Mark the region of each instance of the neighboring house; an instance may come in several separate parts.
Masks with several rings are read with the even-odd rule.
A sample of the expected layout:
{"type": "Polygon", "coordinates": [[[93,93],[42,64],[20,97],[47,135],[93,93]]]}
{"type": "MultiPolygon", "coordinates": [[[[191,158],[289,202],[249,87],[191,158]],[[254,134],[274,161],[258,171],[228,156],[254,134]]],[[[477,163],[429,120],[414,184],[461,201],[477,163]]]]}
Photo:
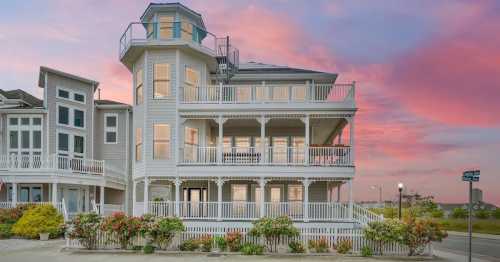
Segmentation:
{"type": "Polygon", "coordinates": [[[45,67],[41,67],[38,86],[43,89],[43,101],[21,90],[4,91],[0,89],[0,181],[3,185],[0,191],[0,202],[7,206],[30,202],[43,203],[48,201],[61,208],[63,199],[69,215],[93,209],[92,203],[99,205],[107,204],[109,208],[123,209],[127,199],[126,189],[130,173],[128,149],[129,141],[128,129],[131,107],[127,105],[107,100],[94,100],[94,93],[98,86],[98,82],[45,67]]]}
{"type": "Polygon", "coordinates": [[[238,51],[228,37],[220,38],[208,32],[201,15],[179,3],[149,4],[140,21],[129,24],[120,41],[119,59],[133,75],[133,192],[134,214],[150,213],[179,216],[185,219],[226,220],[250,221],[261,217],[287,215],[298,221],[360,222],[366,216],[365,210],[353,204],[351,183],[355,174],[354,149],[355,83],[337,84],[337,74],[253,62],[240,64],[238,51]],[[340,188],[347,185],[347,195],[342,197],[345,203],[339,203],[340,188]]]}

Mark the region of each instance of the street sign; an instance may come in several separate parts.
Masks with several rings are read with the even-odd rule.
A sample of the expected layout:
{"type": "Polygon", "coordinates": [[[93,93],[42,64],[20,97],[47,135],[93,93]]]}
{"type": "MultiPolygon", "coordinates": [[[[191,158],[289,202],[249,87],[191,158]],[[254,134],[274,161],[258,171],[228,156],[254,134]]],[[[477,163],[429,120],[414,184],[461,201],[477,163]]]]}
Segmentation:
{"type": "Polygon", "coordinates": [[[480,175],[480,171],[478,170],[474,170],[472,171],[467,171],[463,172],[462,180],[464,181],[471,182],[478,182],[479,180],[480,175]]]}

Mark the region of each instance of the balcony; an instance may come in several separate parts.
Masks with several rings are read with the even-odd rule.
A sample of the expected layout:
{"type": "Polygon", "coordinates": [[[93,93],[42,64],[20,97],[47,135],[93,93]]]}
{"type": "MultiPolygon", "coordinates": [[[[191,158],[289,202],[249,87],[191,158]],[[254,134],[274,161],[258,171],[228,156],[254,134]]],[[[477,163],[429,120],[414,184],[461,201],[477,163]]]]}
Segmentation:
{"type": "Polygon", "coordinates": [[[224,148],[220,150],[216,147],[191,146],[180,148],[180,165],[267,165],[272,166],[276,165],[291,166],[317,166],[352,167],[354,164],[352,160],[352,151],[350,146],[340,145],[335,146],[315,147],[265,147],[264,149],[253,147],[236,147],[224,148]]]}
{"type": "Polygon", "coordinates": [[[105,167],[104,160],[99,160],[69,157],[54,155],[47,156],[39,155],[0,155],[0,172],[5,171],[45,171],[64,172],[88,175],[103,176],[105,173],[105,167]]]}
{"type": "Polygon", "coordinates": [[[330,106],[335,103],[347,107],[354,107],[355,93],[355,86],[353,82],[349,84],[299,84],[287,85],[283,84],[275,85],[260,84],[250,85],[212,85],[193,87],[185,87],[181,88],[181,103],[189,105],[196,104],[222,104],[226,105],[235,104],[291,104],[326,103],[330,106]]]}

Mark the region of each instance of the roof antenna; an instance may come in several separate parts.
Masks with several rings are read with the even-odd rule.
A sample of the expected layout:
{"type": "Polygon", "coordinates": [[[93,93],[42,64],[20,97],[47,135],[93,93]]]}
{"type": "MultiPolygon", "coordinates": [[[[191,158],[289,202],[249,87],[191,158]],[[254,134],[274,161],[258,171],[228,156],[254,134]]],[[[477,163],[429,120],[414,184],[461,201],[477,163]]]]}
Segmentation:
{"type": "Polygon", "coordinates": [[[98,100],[101,100],[101,94],[100,90],[101,92],[100,88],[97,89],[98,93],[98,100]]]}

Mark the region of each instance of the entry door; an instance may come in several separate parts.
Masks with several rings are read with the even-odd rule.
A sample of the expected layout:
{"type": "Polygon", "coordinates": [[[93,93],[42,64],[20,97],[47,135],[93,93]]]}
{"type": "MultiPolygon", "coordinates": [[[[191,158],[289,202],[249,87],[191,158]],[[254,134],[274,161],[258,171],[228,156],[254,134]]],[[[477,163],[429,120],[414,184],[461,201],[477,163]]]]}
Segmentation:
{"type": "Polygon", "coordinates": [[[67,188],[64,195],[66,202],[66,206],[68,213],[73,214],[80,212],[81,212],[80,194],[80,190],[77,188],[67,188]]]}
{"type": "Polygon", "coordinates": [[[196,188],[190,188],[186,190],[188,190],[188,195],[189,207],[188,209],[190,218],[191,217],[198,217],[202,216],[205,212],[203,212],[204,208],[202,202],[206,202],[207,198],[206,189],[196,188]]]}
{"type": "Polygon", "coordinates": [[[282,188],[280,187],[274,186],[270,188],[270,202],[271,210],[269,210],[271,214],[271,217],[276,217],[281,216],[286,214],[286,211],[284,210],[284,206],[281,205],[282,197],[281,199],[282,193],[282,188]]]}

